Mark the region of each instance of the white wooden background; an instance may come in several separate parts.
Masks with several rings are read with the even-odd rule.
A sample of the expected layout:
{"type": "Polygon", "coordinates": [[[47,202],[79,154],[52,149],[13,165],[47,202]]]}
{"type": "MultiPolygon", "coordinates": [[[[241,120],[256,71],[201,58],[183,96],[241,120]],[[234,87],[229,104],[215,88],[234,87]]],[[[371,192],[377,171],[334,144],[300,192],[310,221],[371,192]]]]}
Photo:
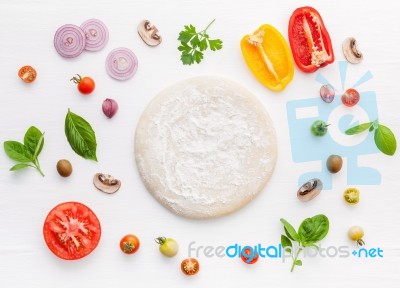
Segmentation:
{"type": "MultiPolygon", "coordinates": [[[[245,66],[239,47],[240,38],[264,23],[273,24],[287,38],[287,24],[292,11],[300,6],[311,5],[320,11],[331,36],[337,60],[342,60],[341,43],[345,37],[356,36],[365,55],[365,61],[354,69],[354,73],[372,70],[374,77],[365,87],[377,92],[380,118],[400,138],[399,113],[400,23],[398,2],[386,0],[376,1],[273,1],[257,0],[239,1],[217,0],[164,1],[158,0],[66,1],[33,0],[2,1],[0,5],[0,142],[12,139],[21,140],[27,128],[33,124],[45,132],[45,145],[40,158],[45,178],[32,169],[14,173],[7,171],[14,163],[1,151],[0,158],[0,287],[120,287],[124,284],[139,287],[266,287],[375,287],[400,287],[400,207],[399,152],[393,158],[379,154],[363,158],[363,164],[373,166],[383,174],[381,186],[360,187],[363,199],[357,207],[348,207],[339,199],[346,184],[346,168],[335,181],[333,190],[323,192],[317,199],[307,205],[296,200],[297,178],[302,172],[318,167],[318,163],[294,164],[291,157],[285,106],[287,101],[307,97],[319,87],[315,80],[316,74],[303,74],[296,68],[293,81],[282,94],[272,93],[257,82],[245,66]],[[224,75],[239,82],[255,93],[269,112],[276,125],[279,143],[279,155],[276,170],[269,184],[256,200],[237,213],[211,221],[193,221],[180,218],[160,206],[145,190],[136,170],[133,152],[133,134],[140,114],[155,94],[169,84],[187,77],[209,73],[224,75]],[[368,246],[384,248],[384,259],[324,258],[304,259],[304,266],[290,273],[288,264],[272,259],[262,259],[255,265],[246,265],[237,259],[200,257],[201,271],[196,277],[185,277],[180,271],[180,261],[188,255],[187,246],[193,240],[199,245],[264,244],[278,244],[282,230],[279,218],[284,217],[297,226],[302,219],[323,212],[331,219],[331,229],[323,245],[354,245],[346,237],[348,227],[355,224],[363,225],[368,246]],[[78,261],[62,261],[49,252],[43,240],[42,225],[49,210],[58,203],[72,200],[85,203],[95,211],[101,221],[103,232],[99,246],[90,256],[78,261]],[[90,18],[100,18],[109,27],[110,39],[105,49],[96,53],[84,53],[76,59],[64,59],[57,54],[53,46],[53,36],[58,27],[67,23],[79,24],[90,18]],[[225,41],[223,51],[207,53],[202,64],[186,67],[180,63],[176,37],[184,25],[191,23],[200,28],[206,26],[213,18],[217,19],[209,32],[225,41]],[[82,159],[71,150],[64,136],[64,118],[68,108],[86,118],[95,129],[98,141],[98,163],[82,159]],[[139,69],[133,79],[118,83],[106,74],[104,63],[108,51],[121,46],[132,48],[139,60],[139,69]],[[150,49],[139,38],[136,31],[137,23],[145,18],[152,19],[163,35],[163,45],[150,49]],[[122,187],[117,194],[110,196],[96,191],[91,182],[95,172],[111,173],[122,180],[122,187]],[[153,238],[160,235],[173,236],[179,243],[181,249],[177,257],[168,260],[159,253],[153,238]],[[76,73],[93,77],[97,85],[94,93],[86,97],[80,95],[69,80],[76,73]],[[118,248],[119,239],[127,233],[137,234],[143,243],[140,249],[134,256],[123,255],[118,248]],[[25,85],[17,76],[18,69],[27,63],[38,70],[38,79],[31,85],[25,85]],[[101,112],[101,102],[107,97],[116,99],[120,107],[118,114],[110,121],[101,112]],[[75,168],[72,176],[66,179],[59,177],[54,166],[60,158],[68,158],[75,168]]],[[[337,75],[337,64],[323,68],[326,75],[337,75]]]]}

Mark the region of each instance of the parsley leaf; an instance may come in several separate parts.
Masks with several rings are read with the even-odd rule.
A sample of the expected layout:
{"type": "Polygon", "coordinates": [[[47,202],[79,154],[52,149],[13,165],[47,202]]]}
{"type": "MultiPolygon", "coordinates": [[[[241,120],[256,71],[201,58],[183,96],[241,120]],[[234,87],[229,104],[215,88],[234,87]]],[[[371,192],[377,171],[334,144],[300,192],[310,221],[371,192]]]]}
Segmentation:
{"type": "Polygon", "coordinates": [[[209,39],[209,35],[206,33],[209,27],[214,23],[215,19],[203,30],[198,33],[193,25],[185,25],[184,30],[179,33],[178,39],[181,45],[177,49],[182,52],[181,55],[181,60],[184,65],[191,65],[195,63],[199,64],[203,59],[204,55],[203,52],[209,48],[213,51],[222,49],[223,44],[222,40],[218,39],[209,39]]]}

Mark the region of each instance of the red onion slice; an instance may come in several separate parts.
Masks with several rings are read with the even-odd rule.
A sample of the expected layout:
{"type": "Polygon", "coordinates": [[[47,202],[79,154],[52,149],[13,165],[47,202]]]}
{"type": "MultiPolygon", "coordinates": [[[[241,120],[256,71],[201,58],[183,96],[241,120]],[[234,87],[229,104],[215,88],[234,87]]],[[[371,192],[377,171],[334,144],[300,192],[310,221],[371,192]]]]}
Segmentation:
{"type": "Polygon", "coordinates": [[[67,58],[73,58],[79,56],[82,52],[84,50],[86,41],[85,40],[85,35],[81,28],[75,25],[71,24],[67,24],[60,27],[56,32],[54,38],[54,44],[55,48],[60,55],[67,58]]]}
{"type": "Polygon", "coordinates": [[[117,48],[112,50],[107,57],[106,62],[106,69],[108,74],[113,78],[120,80],[126,80],[132,77],[136,73],[138,66],[138,61],[136,55],[130,50],[126,48],[117,48]]]}
{"type": "Polygon", "coordinates": [[[98,51],[104,48],[107,43],[109,39],[109,33],[107,28],[103,22],[97,19],[90,19],[81,24],[80,28],[82,29],[85,34],[86,40],[86,44],[84,49],[88,51],[98,51]]]}

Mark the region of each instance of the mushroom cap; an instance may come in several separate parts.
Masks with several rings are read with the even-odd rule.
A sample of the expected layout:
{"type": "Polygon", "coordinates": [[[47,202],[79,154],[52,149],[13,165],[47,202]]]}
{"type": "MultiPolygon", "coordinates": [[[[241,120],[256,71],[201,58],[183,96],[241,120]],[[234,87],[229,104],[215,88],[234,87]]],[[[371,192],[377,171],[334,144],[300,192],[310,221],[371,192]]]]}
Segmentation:
{"type": "Polygon", "coordinates": [[[161,37],[157,28],[153,25],[151,23],[149,20],[143,20],[138,24],[137,28],[138,32],[139,35],[146,44],[150,46],[155,46],[159,45],[162,41],[162,37],[161,37]]]}
{"type": "Polygon", "coordinates": [[[359,49],[357,43],[356,39],[353,37],[348,37],[343,41],[342,46],[343,53],[346,59],[349,63],[356,64],[360,63],[363,59],[363,55],[359,49]]]}
{"type": "Polygon", "coordinates": [[[310,201],[314,198],[319,195],[323,188],[323,185],[320,179],[316,178],[312,178],[314,179],[311,179],[306,182],[298,189],[297,194],[298,199],[304,202],[310,201]]]}
{"type": "Polygon", "coordinates": [[[112,194],[118,191],[121,185],[121,181],[108,174],[98,173],[96,173],[93,178],[93,183],[96,188],[101,191],[110,194],[112,194]]]}

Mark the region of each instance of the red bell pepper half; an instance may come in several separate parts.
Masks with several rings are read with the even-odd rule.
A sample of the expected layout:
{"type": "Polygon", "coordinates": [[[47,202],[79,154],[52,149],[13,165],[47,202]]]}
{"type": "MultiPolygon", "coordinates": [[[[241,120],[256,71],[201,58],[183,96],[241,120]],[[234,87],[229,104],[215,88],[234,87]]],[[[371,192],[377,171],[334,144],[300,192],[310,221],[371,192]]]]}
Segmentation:
{"type": "Polygon", "coordinates": [[[318,11],[311,7],[302,7],[296,9],[291,16],[289,23],[288,32],[290,45],[296,65],[303,71],[309,73],[313,72],[322,67],[334,62],[334,54],[329,34],[318,11]]]}

